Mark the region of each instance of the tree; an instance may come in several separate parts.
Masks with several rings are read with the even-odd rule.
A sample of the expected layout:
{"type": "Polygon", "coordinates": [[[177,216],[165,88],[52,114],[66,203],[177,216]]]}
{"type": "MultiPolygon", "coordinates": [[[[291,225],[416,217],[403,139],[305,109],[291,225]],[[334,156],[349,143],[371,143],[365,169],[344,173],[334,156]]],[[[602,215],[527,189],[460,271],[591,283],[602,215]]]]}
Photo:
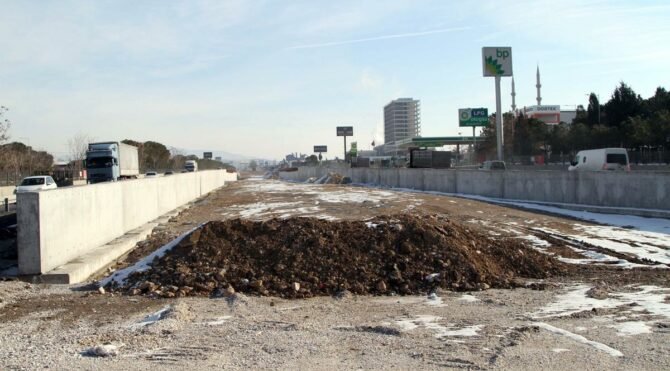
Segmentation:
{"type": "Polygon", "coordinates": [[[0,106],[0,144],[4,144],[9,138],[9,136],[8,132],[10,127],[11,127],[11,123],[8,119],[4,117],[4,115],[8,110],[8,108],[4,106],[0,106]]]}
{"type": "Polygon", "coordinates": [[[170,159],[169,164],[170,168],[175,169],[180,169],[184,168],[184,166],[186,159],[185,153],[179,149],[178,149],[174,147],[170,148],[170,159]]]}
{"type": "Polygon", "coordinates": [[[18,142],[13,142],[0,146],[0,154],[2,154],[0,161],[0,170],[13,173],[17,179],[21,176],[30,175],[36,172],[47,172],[51,169],[53,162],[53,156],[44,151],[36,151],[22,143],[18,142]]]}
{"type": "Polygon", "coordinates": [[[643,113],[642,98],[638,95],[628,86],[623,81],[614,91],[610,100],[604,106],[606,124],[611,127],[619,127],[623,125],[627,118],[639,115],[643,113]]]}
{"type": "Polygon", "coordinates": [[[252,171],[256,171],[257,166],[258,166],[256,161],[255,160],[251,160],[249,164],[249,168],[250,167],[252,171]]]}
{"type": "Polygon", "coordinates": [[[586,113],[586,123],[590,126],[599,125],[601,120],[600,116],[601,112],[601,106],[598,97],[594,92],[589,95],[589,102],[586,113]]]}
{"type": "Polygon", "coordinates": [[[154,170],[167,168],[170,157],[170,152],[165,145],[160,143],[151,141],[148,141],[143,143],[143,148],[144,164],[146,169],[154,169],[154,170]]]}
{"type": "Polygon", "coordinates": [[[68,145],[70,166],[73,171],[77,173],[82,170],[83,166],[83,161],[86,157],[86,153],[88,149],[88,144],[94,141],[94,138],[87,134],[81,133],[77,133],[76,135],[69,139],[67,143],[68,145]]]}
{"type": "Polygon", "coordinates": [[[576,109],[576,115],[571,124],[575,124],[579,123],[586,124],[588,123],[588,116],[587,112],[584,108],[583,105],[578,105],[576,109]]]}
{"type": "Polygon", "coordinates": [[[319,161],[318,156],[314,155],[309,155],[311,156],[306,157],[305,161],[307,165],[311,166],[315,166],[318,165],[319,161]]]}

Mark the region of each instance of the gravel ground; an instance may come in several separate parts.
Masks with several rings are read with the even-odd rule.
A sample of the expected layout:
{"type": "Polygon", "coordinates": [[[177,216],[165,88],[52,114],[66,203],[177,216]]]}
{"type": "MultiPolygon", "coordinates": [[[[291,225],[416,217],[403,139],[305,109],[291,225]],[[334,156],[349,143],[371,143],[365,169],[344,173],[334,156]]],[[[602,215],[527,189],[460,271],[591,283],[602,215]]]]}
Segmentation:
{"type": "MultiPolygon", "coordinates": [[[[17,281],[0,281],[0,369],[159,369],[268,368],[291,369],[376,368],[433,369],[441,368],[500,369],[670,369],[670,295],[668,269],[619,269],[604,265],[581,265],[569,276],[527,283],[527,289],[477,291],[466,294],[439,290],[436,296],[366,296],[320,297],[296,300],[238,295],[232,298],[206,298],[152,299],[145,297],[102,294],[90,286],[58,286],[32,285],[17,281]],[[86,351],[104,344],[115,355],[107,357],[92,356],[86,351]]],[[[588,223],[456,198],[327,185],[314,188],[277,182],[244,181],[233,184],[202,199],[160,228],[112,270],[130,265],[183,232],[205,221],[244,217],[256,220],[285,216],[307,215],[327,219],[365,219],[378,215],[421,212],[440,213],[482,231],[496,233],[495,238],[516,237],[509,229],[528,222],[568,234],[580,232],[576,224],[599,227],[588,223]]],[[[576,258],[570,244],[552,239],[548,251],[567,257],[576,258]]],[[[617,253],[593,246],[599,252],[617,253]]]]}
{"type": "Polygon", "coordinates": [[[439,292],[437,297],[346,296],[339,298],[323,297],[299,300],[283,300],[278,298],[237,296],[233,299],[186,298],[171,300],[153,300],[76,292],[66,287],[24,288],[25,284],[10,283],[27,292],[16,309],[20,314],[11,315],[11,304],[2,309],[0,332],[0,367],[4,369],[128,369],[275,368],[288,369],[377,368],[432,369],[447,367],[478,369],[572,369],[576,363],[583,369],[670,369],[670,329],[665,321],[653,327],[651,333],[622,336],[611,326],[617,323],[609,310],[600,315],[587,312],[560,318],[540,319],[545,323],[610,347],[624,354],[621,358],[540,327],[532,315],[553,301],[566,288],[556,288],[540,291],[527,289],[482,291],[471,294],[439,292]],[[83,353],[91,347],[107,343],[118,346],[118,355],[110,357],[91,357],[83,353]],[[148,316],[166,307],[170,308],[161,320],[142,326],[141,322],[148,316]]]}

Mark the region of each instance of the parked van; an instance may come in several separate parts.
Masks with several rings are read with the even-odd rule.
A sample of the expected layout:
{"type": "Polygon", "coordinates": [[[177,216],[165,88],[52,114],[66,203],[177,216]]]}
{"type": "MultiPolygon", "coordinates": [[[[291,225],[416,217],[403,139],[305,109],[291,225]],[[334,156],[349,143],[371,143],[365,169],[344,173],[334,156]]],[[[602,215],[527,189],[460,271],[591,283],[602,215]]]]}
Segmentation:
{"type": "Polygon", "coordinates": [[[629,159],[625,148],[605,148],[603,149],[584,150],[578,152],[567,170],[572,171],[630,171],[629,159]]]}

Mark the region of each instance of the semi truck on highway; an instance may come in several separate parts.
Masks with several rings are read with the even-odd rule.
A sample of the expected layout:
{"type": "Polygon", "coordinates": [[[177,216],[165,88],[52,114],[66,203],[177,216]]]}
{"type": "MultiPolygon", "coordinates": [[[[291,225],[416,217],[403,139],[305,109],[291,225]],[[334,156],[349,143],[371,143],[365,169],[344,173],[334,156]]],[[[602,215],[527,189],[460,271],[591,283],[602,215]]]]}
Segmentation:
{"type": "Polygon", "coordinates": [[[87,183],[95,183],[135,178],[139,175],[139,160],[137,147],[119,142],[101,142],[97,143],[89,143],[86,156],[87,183]]]}
{"type": "Polygon", "coordinates": [[[189,172],[194,172],[198,170],[198,165],[197,161],[193,160],[188,160],[186,161],[185,162],[184,169],[189,172]]]}

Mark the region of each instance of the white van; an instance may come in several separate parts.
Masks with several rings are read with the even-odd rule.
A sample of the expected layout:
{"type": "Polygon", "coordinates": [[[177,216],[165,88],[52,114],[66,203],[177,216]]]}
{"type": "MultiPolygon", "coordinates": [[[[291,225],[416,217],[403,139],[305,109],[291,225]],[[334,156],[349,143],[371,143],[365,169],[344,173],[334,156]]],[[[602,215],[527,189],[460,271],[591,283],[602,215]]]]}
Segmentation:
{"type": "Polygon", "coordinates": [[[577,153],[568,170],[573,171],[630,171],[629,159],[625,148],[606,148],[602,149],[584,150],[577,153]]]}

